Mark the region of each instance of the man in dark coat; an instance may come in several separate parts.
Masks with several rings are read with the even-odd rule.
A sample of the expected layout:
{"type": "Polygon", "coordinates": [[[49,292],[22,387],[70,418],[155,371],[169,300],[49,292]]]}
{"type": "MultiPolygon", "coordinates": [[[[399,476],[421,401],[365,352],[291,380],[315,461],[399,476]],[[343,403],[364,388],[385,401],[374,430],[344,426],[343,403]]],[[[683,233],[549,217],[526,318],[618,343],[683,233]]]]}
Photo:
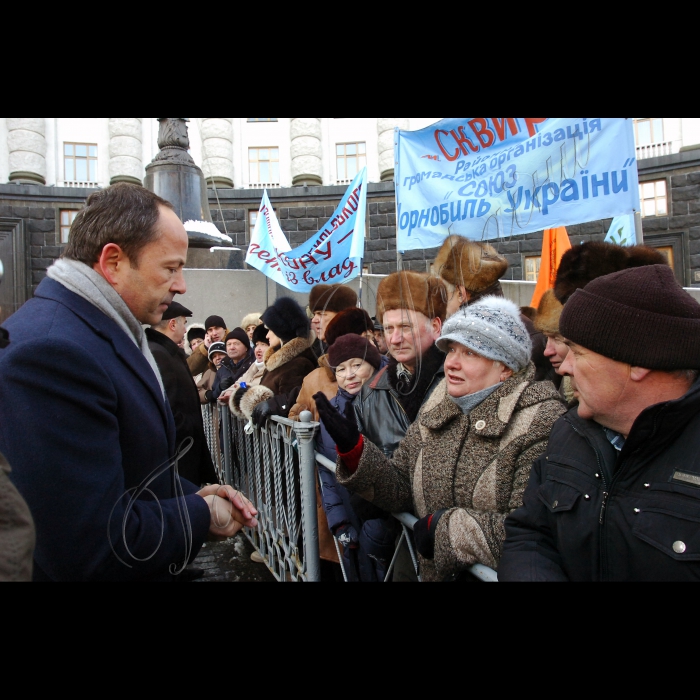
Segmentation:
{"type": "Polygon", "coordinates": [[[189,247],[186,230],[168,203],[142,187],[121,183],[92,194],[72,225],[69,245],[30,300],[5,324],[12,337],[11,345],[0,351],[0,450],[13,466],[12,479],[29,506],[36,524],[35,581],[172,580],[196,555],[207,535],[231,537],[245,525],[255,524],[255,509],[231,488],[217,485],[201,489],[175,475],[176,443],[175,425],[155,360],[150,351],[141,324],[157,324],[176,294],[187,291],[182,272],[189,247]]]}
{"type": "Polygon", "coordinates": [[[554,425],[546,453],[535,462],[522,507],[507,517],[504,551],[499,568],[499,581],[694,581],[700,579],[700,382],[700,305],[680,287],[668,265],[650,265],[603,276],[576,291],[566,303],[560,319],[560,330],[571,348],[559,371],[573,376],[578,404],[554,425]]]}
{"type": "Polygon", "coordinates": [[[168,401],[174,417],[176,430],[176,443],[178,447],[190,437],[193,441],[191,448],[178,462],[178,471],[181,476],[196,485],[214,483],[218,481],[205,436],[200,401],[197,389],[188,367],[185,353],[178,346],[184,337],[186,330],[186,318],[191,317],[193,312],[177,302],[173,302],[164,314],[162,322],[146,330],[149,346],[160,371],[168,401]]]}

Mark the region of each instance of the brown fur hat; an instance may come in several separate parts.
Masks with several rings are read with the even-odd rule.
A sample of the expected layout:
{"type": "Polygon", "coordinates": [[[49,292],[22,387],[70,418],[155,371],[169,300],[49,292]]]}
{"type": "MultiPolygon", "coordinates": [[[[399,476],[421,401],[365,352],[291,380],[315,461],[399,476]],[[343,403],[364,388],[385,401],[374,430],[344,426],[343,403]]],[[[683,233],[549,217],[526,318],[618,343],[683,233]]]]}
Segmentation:
{"type": "Polygon", "coordinates": [[[447,291],[441,279],[427,274],[408,271],[403,271],[398,273],[394,273],[383,279],[377,288],[377,305],[376,310],[377,318],[382,322],[386,311],[398,309],[407,309],[422,312],[429,320],[438,317],[444,321],[446,314],[447,291]]]}
{"type": "Polygon", "coordinates": [[[557,298],[564,305],[575,291],[583,288],[590,282],[600,277],[630,268],[659,264],[668,264],[666,258],[655,249],[645,246],[620,247],[614,244],[602,242],[590,242],[574,246],[563,255],[558,271],[554,291],[557,298]]]}
{"type": "Polygon", "coordinates": [[[368,331],[374,332],[374,323],[365,310],[356,307],[348,309],[337,314],[329,323],[325,332],[325,341],[329,346],[334,344],[336,339],[342,336],[350,334],[361,335],[368,331]]]}
{"type": "Polygon", "coordinates": [[[548,289],[542,297],[539,305],[534,323],[536,330],[548,335],[559,335],[559,321],[564,307],[558,300],[555,295],[553,290],[548,289]]]}
{"type": "Polygon", "coordinates": [[[508,269],[508,263],[505,257],[501,255],[489,244],[475,241],[455,235],[450,235],[445,241],[435,259],[434,268],[439,276],[454,286],[464,286],[467,291],[474,293],[482,291],[494,285],[508,269]]]}
{"type": "Polygon", "coordinates": [[[312,289],[309,298],[309,307],[312,312],[323,311],[339,312],[349,308],[356,307],[358,299],[357,295],[353,289],[346,285],[339,284],[333,285],[319,284],[312,289]]]}

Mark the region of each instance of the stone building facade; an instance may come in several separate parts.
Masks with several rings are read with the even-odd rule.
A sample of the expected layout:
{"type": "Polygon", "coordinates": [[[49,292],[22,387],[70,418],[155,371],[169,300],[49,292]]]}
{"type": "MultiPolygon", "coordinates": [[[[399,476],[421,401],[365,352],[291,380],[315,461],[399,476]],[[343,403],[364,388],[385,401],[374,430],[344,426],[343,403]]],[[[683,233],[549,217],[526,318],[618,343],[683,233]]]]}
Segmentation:
{"type": "MultiPolygon", "coordinates": [[[[5,281],[0,287],[0,302],[4,318],[32,295],[51,264],[63,251],[71,220],[94,188],[45,185],[52,155],[40,119],[3,119],[10,152],[7,162],[16,176],[9,184],[0,184],[0,257],[5,267],[5,281]]],[[[649,152],[638,162],[639,178],[645,193],[642,204],[647,215],[643,218],[644,242],[666,252],[681,285],[700,287],[700,146],[677,146],[649,152]]],[[[268,195],[293,248],[318,234],[344,195],[346,184],[318,185],[318,147],[314,140],[318,134],[311,120],[297,120],[306,123],[296,131],[292,144],[297,164],[292,170],[297,186],[269,189],[268,195]]],[[[209,173],[217,189],[209,189],[209,203],[215,225],[230,236],[240,252],[228,258],[228,266],[241,268],[263,192],[259,189],[224,187],[231,182],[227,141],[231,133],[226,119],[200,119],[203,139],[211,142],[209,173]]],[[[364,267],[369,274],[387,274],[397,269],[396,204],[392,180],[370,182],[368,189],[368,217],[364,267]]],[[[104,128],[110,151],[109,182],[138,182],[143,163],[147,129],[140,119],[110,119],[104,128]]],[[[526,280],[532,264],[541,255],[542,231],[491,243],[510,260],[506,279],[526,280]]],[[[389,135],[395,126],[404,127],[406,119],[377,119],[377,162],[388,170],[394,156],[389,135]]],[[[604,220],[569,227],[569,236],[573,244],[604,239],[612,221],[604,220]]],[[[403,268],[429,272],[436,250],[407,251],[401,258],[403,268]]]]}

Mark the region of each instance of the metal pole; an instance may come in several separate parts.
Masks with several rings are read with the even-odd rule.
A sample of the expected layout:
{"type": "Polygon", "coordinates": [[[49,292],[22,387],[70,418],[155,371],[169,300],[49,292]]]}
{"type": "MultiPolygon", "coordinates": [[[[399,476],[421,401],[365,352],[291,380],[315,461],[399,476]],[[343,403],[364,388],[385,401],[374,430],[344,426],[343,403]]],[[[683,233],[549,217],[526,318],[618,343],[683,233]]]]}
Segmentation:
{"type": "Polygon", "coordinates": [[[643,236],[643,232],[642,219],[641,212],[635,212],[634,215],[635,227],[636,241],[637,245],[643,245],[644,241],[643,236]]]}
{"type": "Polygon", "coordinates": [[[225,484],[232,485],[232,471],[231,448],[230,417],[230,413],[227,406],[218,406],[221,420],[221,427],[224,457],[224,476],[225,484]]]}
{"type": "Polygon", "coordinates": [[[296,435],[299,454],[299,462],[301,482],[302,516],[304,531],[304,543],[305,553],[304,557],[307,579],[311,582],[320,582],[320,563],[318,533],[318,522],[316,496],[314,435],[319,424],[311,423],[312,415],[309,411],[305,411],[300,414],[300,422],[295,422],[293,429],[296,435]]]}

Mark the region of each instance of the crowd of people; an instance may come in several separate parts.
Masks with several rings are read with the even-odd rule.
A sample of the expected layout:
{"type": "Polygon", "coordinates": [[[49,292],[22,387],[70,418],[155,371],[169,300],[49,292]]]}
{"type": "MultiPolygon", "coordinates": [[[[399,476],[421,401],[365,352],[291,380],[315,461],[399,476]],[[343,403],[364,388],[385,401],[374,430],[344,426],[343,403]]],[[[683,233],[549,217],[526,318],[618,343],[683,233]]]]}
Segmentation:
{"type": "MultiPolygon", "coordinates": [[[[411,512],[418,520],[412,534],[422,582],[469,581],[475,563],[496,569],[500,581],[592,581],[697,580],[700,576],[697,524],[700,518],[700,305],[678,284],[663,255],[650,248],[591,243],[574,246],[562,259],[555,285],[536,308],[519,308],[504,297],[501,282],[509,262],[491,245],[450,235],[437,255],[432,275],[403,270],[383,278],[377,289],[375,317],[358,307],[358,297],[348,285],[316,285],[305,309],[292,298],[280,297],[262,313],[248,313],[233,330],[219,314],[192,325],[192,312],[173,298],[184,291],[185,232],[167,203],[135,185],[118,185],[91,196],[73,227],[69,246],[33,299],[9,319],[0,354],[0,450],[13,467],[14,499],[29,506],[18,514],[24,553],[34,548],[34,580],[190,580],[201,574],[190,566],[206,537],[227,537],[255,524],[256,508],[241,494],[218,483],[204,434],[201,405],[226,406],[236,418],[258,427],[275,415],[296,420],[307,410],[319,425],[315,450],[338,465],[335,472],[318,465],[319,546],[325,581],[349,581],[384,581],[402,532],[392,513],[411,512]],[[25,439],[29,412],[36,427],[31,443],[25,439]]],[[[418,578],[406,547],[395,558],[391,581],[418,578]]],[[[27,568],[15,567],[14,578],[27,577],[27,568]]]]}

